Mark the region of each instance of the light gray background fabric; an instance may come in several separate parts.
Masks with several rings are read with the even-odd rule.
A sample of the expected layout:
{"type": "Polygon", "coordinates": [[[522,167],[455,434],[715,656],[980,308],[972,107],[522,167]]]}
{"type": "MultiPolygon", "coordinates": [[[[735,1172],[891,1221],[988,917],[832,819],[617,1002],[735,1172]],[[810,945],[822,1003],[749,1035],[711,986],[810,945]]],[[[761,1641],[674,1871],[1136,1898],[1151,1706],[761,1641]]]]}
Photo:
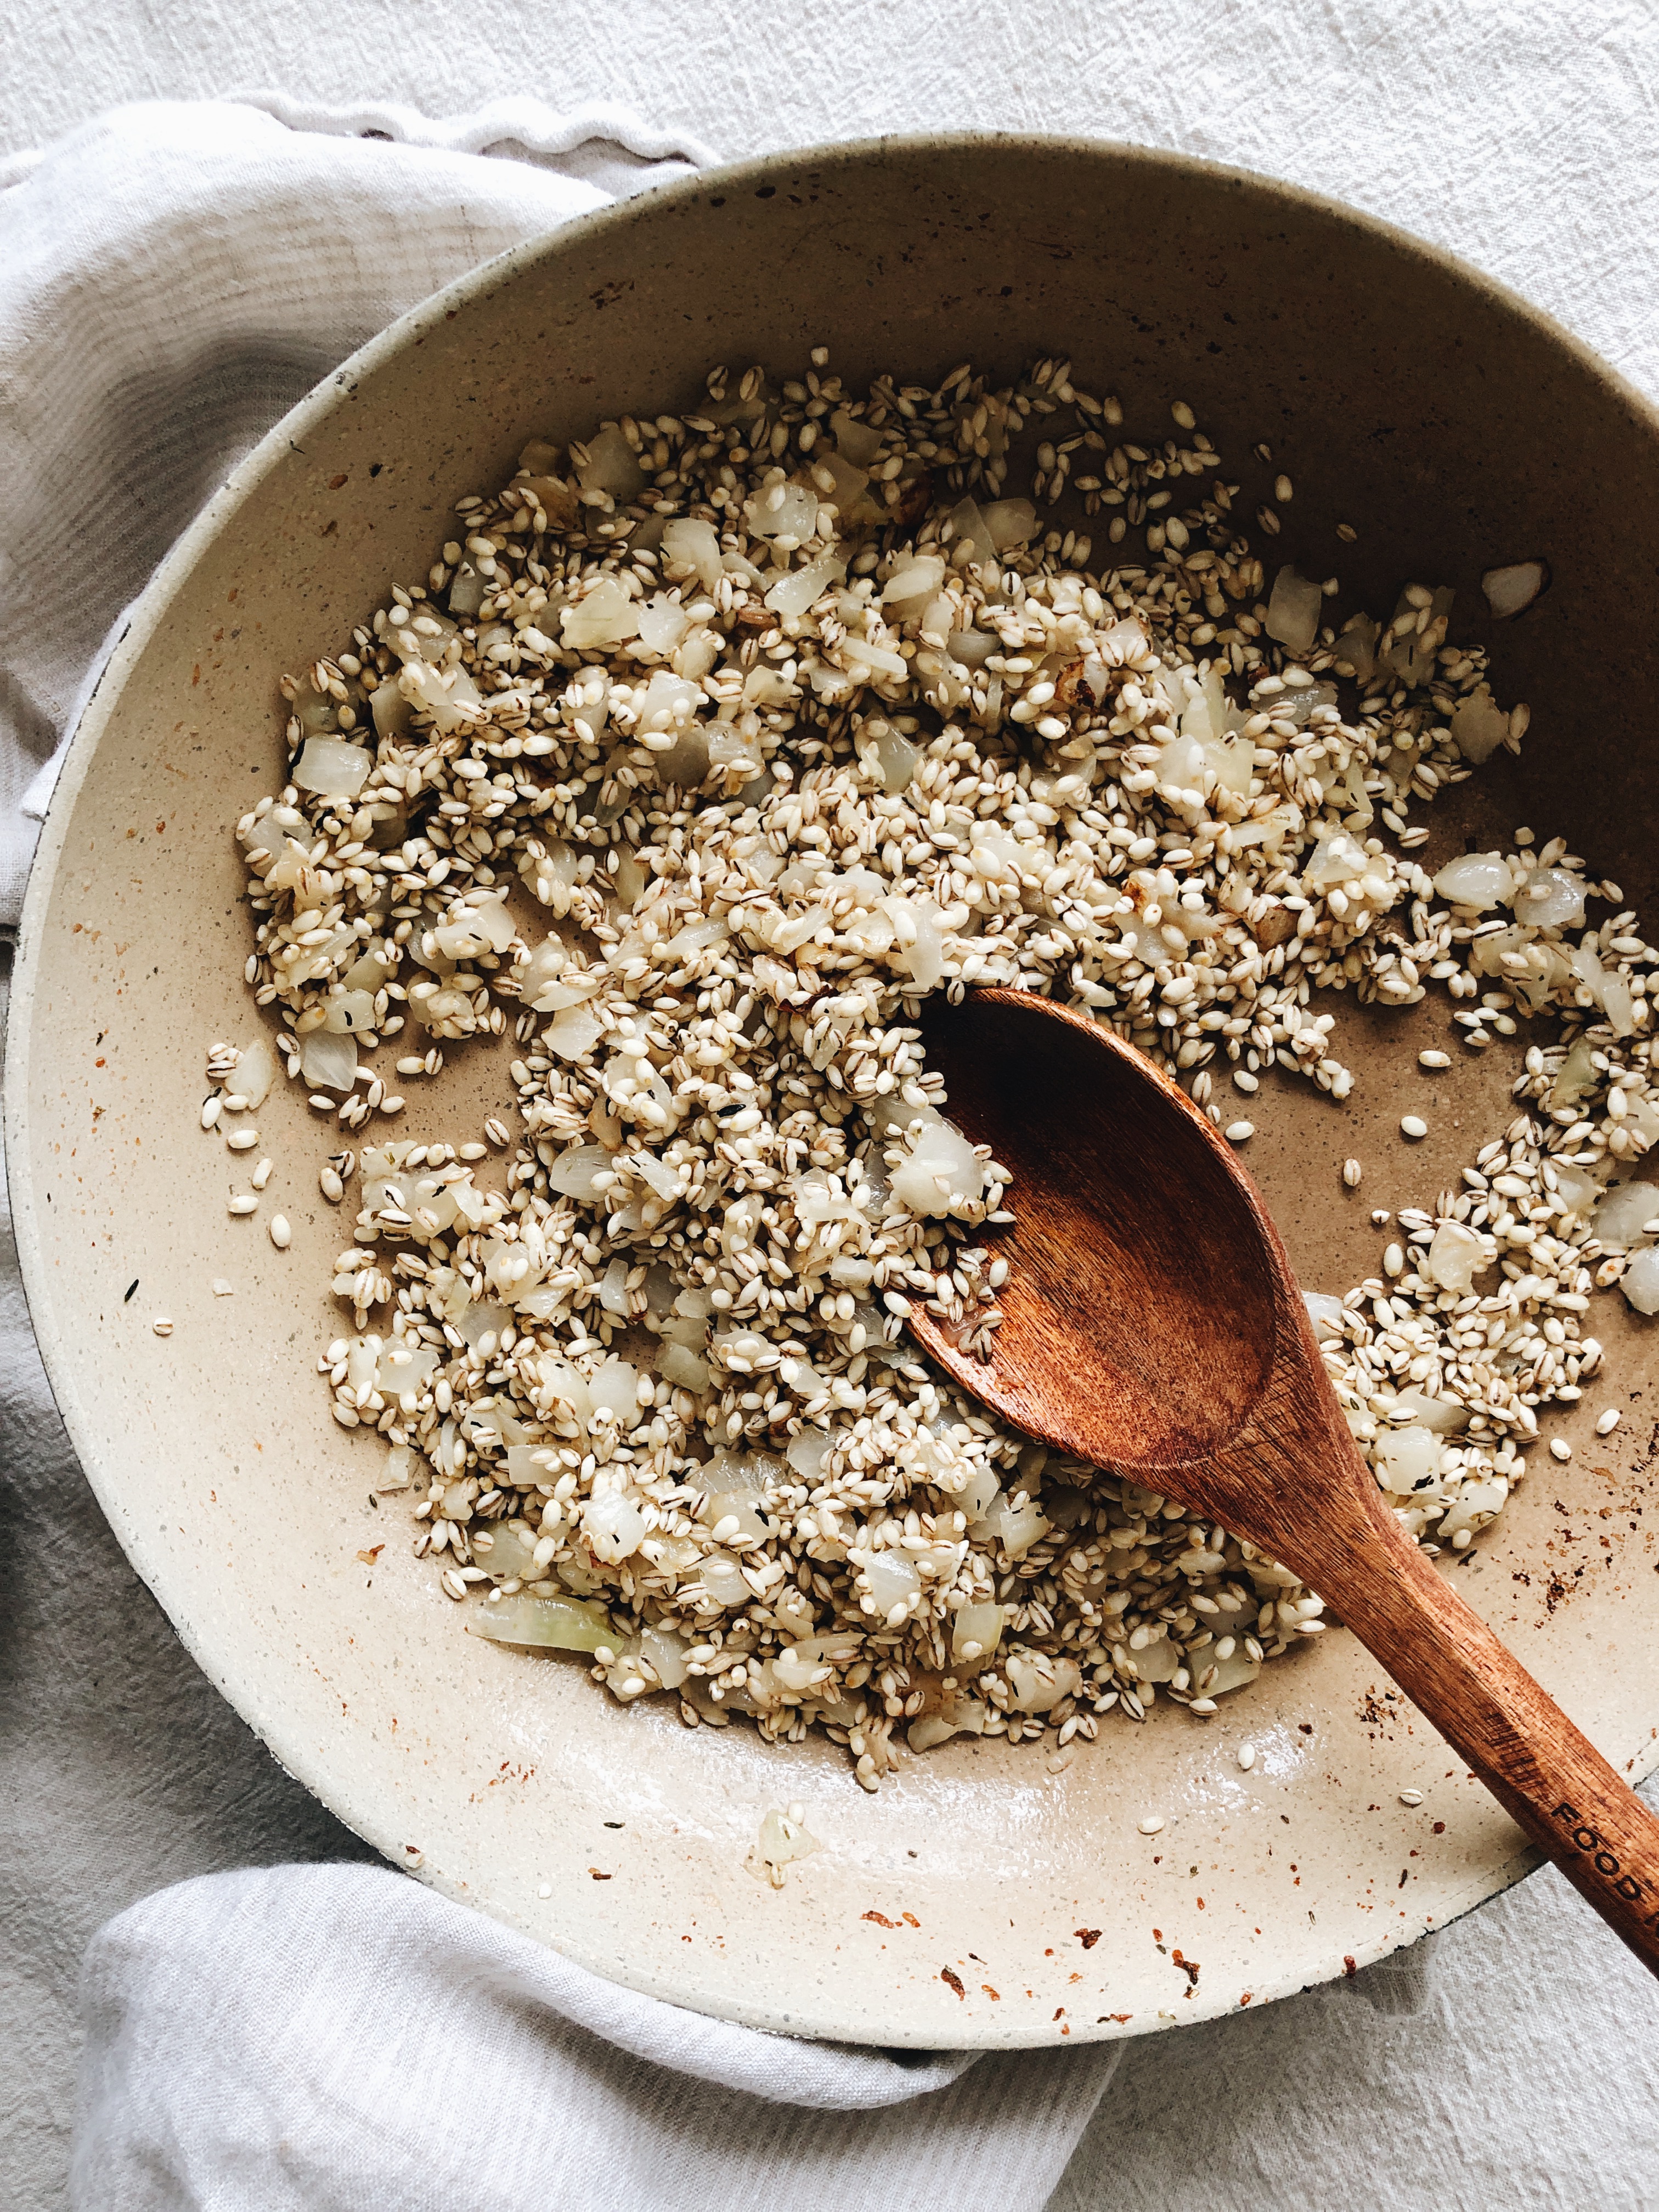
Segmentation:
{"type": "MultiPolygon", "coordinates": [[[[512,112],[455,137],[441,125],[488,101],[543,97],[568,117],[588,100],[647,118],[661,137],[635,154],[604,146],[569,166],[603,190],[625,189],[644,159],[703,143],[729,155],[872,131],[956,124],[1097,132],[1236,160],[1334,192],[1449,244],[1553,309],[1646,389],[1659,392],[1659,322],[1650,275],[1659,189],[1653,129],[1659,14],[1643,6],[1452,5],[1146,0],[1131,9],[1061,0],[975,15],[929,0],[796,0],[784,11],[502,0],[477,15],[368,0],[271,0],[255,15],[203,0],[90,0],[74,11],[15,0],[0,84],[0,157],[18,156],[118,100],[272,87],[271,112],[293,123],[319,100],[364,111],[353,127],[420,138],[410,116],[439,119],[425,143],[442,149],[569,157],[512,112]]],[[[1653,1987],[1548,1873],[1395,1965],[1254,2016],[1132,2045],[1052,2201],[1066,2212],[1268,2205],[1634,2208],[1659,2197],[1659,2128],[1653,1987]]],[[[279,1772],[196,1671],[121,1559],[71,1464],[27,1337],[13,1268],[0,1286],[0,2199],[33,2210],[63,2203],[76,1968],[92,1929],[158,1885],[210,1869],[368,1854],[279,1772]]],[[[692,2204],[684,2147],[707,2114],[693,2103],[665,2133],[665,2205],[692,2204]]],[[[884,2202],[879,2167],[860,2180],[828,2166],[807,2202],[884,2202]]],[[[27,703],[33,750],[49,744],[52,717],[27,703]]]]}

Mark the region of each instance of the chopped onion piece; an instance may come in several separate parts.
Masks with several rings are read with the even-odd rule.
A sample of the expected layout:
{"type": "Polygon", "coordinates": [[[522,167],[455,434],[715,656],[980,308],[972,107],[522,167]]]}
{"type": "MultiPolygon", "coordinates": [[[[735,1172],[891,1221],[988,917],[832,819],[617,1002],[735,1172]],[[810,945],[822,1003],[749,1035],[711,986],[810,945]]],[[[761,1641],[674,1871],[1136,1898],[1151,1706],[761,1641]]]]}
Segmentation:
{"type": "Polygon", "coordinates": [[[603,1031],[599,1018],[581,1006],[572,1006],[559,1012],[542,1036],[545,1048],[563,1060],[576,1060],[586,1055],[603,1031]]]}
{"type": "Polygon", "coordinates": [[[1514,911],[1518,922],[1549,929],[1564,929],[1576,927],[1583,921],[1588,886],[1581,877],[1560,867],[1536,868],[1525,877],[1515,895],[1514,911]]]}
{"type": "Polygon", "coordinates": [[[712,591],[718,586],[723,572],[719,537],[712,523],[705,520],[680,519],[669,520],[663,530],[662,551],[665,558],[675,564],[690,567],[705,589],[712,591]]]}
{"type": "Polygon", "coordinates": [[[831,416],[830,428],[836,440],[838,452],[857,468],[866,471],[879,452],[883,441],[883,431],[854,419],[844,409],[831,416]]]}
{"type": "Polygon", "coordinates": [[[1455,1221],[1443,1221],[1438,1224],[1425,1259],[1420,1263],[1425,1273],[1443,1289],[1463,1293],[1471,1289],[1474,1275],[1493,1262],[1486,1257],[1483,1240],[1478,1233],[1455,1221]]]}
{"type": "Polygon", "coordinates": [[[636,1552],[647,1532],[644,1516],[637,1504],[619,1492],[604,1492],[590,1498],[582,1511],[582,1530],[597,1558],[614,1565],[636,1552]]]}
{"type": "Polygon", "coordinates": [[[1004,1607],[991,1602],[973,1602],[963,1607],[953,1617],[951,1633],[951,1652],[954,1659],[969,1662],[990,1660],[1000,1641],[1006,1617],[1004,1607]]]}
{"type": "Polygon", "coordinates": [[[982,510],[983,520],[994,546],[1000,553],[1027,544],[1037,531],[1036,511],[1030,501],[1021,497],[993,501],[982,510]]]}
{"type": "Polygon", "coordinates": [[[373,995],[364,991],[349,991],[338,997],[332,997],[325,1001],[324,1030],[334,1034],[354,1036],[374,1027],[374,1007],[373,995]]]}
{"type": "Polygon", "coordinates": [[[1015,1711],[1034,1713],[1048,1711],[1066,1697],[1078,1695],[1083,1680],[1076,1661],[1061,1656],[1042,1660],[1014,1653],[1003,1662],[1003,1670],[1012,1692],[1011,1702],[1015,1711]]]}
{"type": "Polygon", "coordinates": [[[690,627],[689,621],[682,607],[665,592],[659,592],[638,610],[638,635],[641,645],[666,657],[680,644],[690,627]]]}
{"type": "Polygon", "coordinates": [[[263,1105],[276,1077],[276,1057],[268,1038],[261,1032],[243,1049],[235,1067],[230,1087],[246,1099],[249,1109],[254,1111],[263,1105]]]}
{"type": "Polygon", "coordinates": [[[351,1036],[321,1028],[310,1030],[299,1042],[302,1079],[309,1086],[345,1092],[350,1091],[356,1083],[358,1065],[356,1043],[351,1036]]]}
{"type": "Polygon", "coordinates": [[[1659,1249],[1650,1245],[1638,1253],[1620,1279],[1620,1287],[1632,1307],[1639,1313],[1650,1316],[1659,1311],[1659,1249]]]}
{"type": "Polygon", "coordinates": [[[1647,1182],[1631,1182],[1614,1186],[1601,1200],[1590,1218],[1594,1236],[1610,1251],[1630,1250],[1652,1239],[1647,1224],[1659,1219],[1659,1186],[1647,1182]]]}
{"type": "Polygon", "coordinates": [[[1408,1495],[1425,1483],[1431,1484],[1439,1474],[1442,1448],[1438,1437],[1426,1425],[1413,1425],[1380,1435],[1374,1448],[1374,1460],[1383,1486],[1396,1495],[1408,1495]]]}
{"type": "Polygon", "coordinates": [[[904,1553],[890,1551],[872,1552],[863,1561],[863,1571],[879,1613],[884,1617],[896,1605],[903,1604],[921,1590],[919,1573],[904,1553]]]}
{"type": "Polygon", "coordinates": [[[816,601],[846,576],[846,563],[832,552],[825,553],[800,569],[788,572],[765,594],[765,606],[785,619],[797,619],[805,616],[816,601]]]}
{"type": "Polygon", "coordinates": [[[941,1119],[922,1129],[908,1158],[893,1172],[892,1192],[915,1214],[924,1217],[945,1216],[954,1204],[981,1197],[985,1186],[984,1167],[966,1137],[946,1120],[941,1119]]]}
{"type": "Polygon", "coordinates": [[[1481,586],[1493,616],[1499,619],[1513,618],[1525,611],[1547,586],[1551,580],[1548,564],[1540,558],[1487,570],[1481,577],[1481,586]]]}
{"type": "Polygon", "coordinates": [[[1310,650],[1318,634],[1324,595],[1321,585],[1301,575],[1293,566],[1287,564],[1278,571],[1270,598],[1265,625],[1267,634],[1293,653],[1301,654],[1310,650]]]}
{"type": "Polygon", "coordinates": [[[596,649],[619,644],[638,635],[640,626],[639,611],[624,584],[615,577],[605,576],[577,603],[563,609],[560,615],[561,637],[565,647],[579,649],[596,649]]]}
{"type": "Polygon", "coordinates": [[[615,1174],[613,1155],[601,1146],[593,1145],[574,1146],[559,1154],[547,1171],[550,1188],[587,1203],[599,1195],[594,1179],[601,1174],[615,1174]]]}
{"type": "Polygon", "coordinates": [[[816,534],[818,501],[815,492],[803,485],[784,481],[760,491],[746,504],[745,514],[751,536],[767,539],[787,538],[801,544],[816,534]]]}
{"type": "Polygon", "coordinates": [[[1431,1397],[1413,1387],[1397,1394],[1389,1413],[1397,1420],[1411,1422],[1441,1435],[1459,1432],[1469,1425],[1469,1410],[1455,1399],[1431,1397]]]}
{"type": "Polygon", "coordinates": [[[1436,893],[1453,904],[1480,912],[1510,902],[1514,894],[1514,881],[1509,866],[1500,852],[1462,855],[1446,865],[1433,879],[1436,893]]]}
{"type": "Polygon", "coordinates": [[[542,1597],[524,1591],[471,1610],[468,1624],[476,1632],[491,1639],[526,1647],[560,1649],[592,1652],[602,1645],[615,1646],[620,1637],[600,1605],[573,1598],[542,1597]]]}
{"type": "Polygon", "coordinates": [[[291,781],[301,788],[334,797],[356,798],[363,786],[373,762],[369,752],[361,746],[327,737],[313,737],[307,740],[291,774],[291,781]]]}
{"type": "Polygon", "coordinates": [[[1450,719],[1450,732],[1463,757],[1473,765],[1483,764],[1509,736],[1510,719],[1496,704],[1488,688],[1483,686],[1458,702],[1450,719]]]}
{"type": "Polygon", "coordinates": [[[586,443],[586,460],[577,464],[576,475],[583,490],[605,492],[619,502],[632,501],[644,487],[645,477],[636,453],[618,426],[610,423],[586,443]]]}

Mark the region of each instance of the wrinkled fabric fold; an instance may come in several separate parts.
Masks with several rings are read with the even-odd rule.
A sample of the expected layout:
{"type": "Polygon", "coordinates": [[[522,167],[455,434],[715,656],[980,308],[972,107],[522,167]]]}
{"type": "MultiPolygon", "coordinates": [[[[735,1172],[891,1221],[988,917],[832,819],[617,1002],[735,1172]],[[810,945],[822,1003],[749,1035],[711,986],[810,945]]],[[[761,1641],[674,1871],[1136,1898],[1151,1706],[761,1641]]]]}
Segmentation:
{"type": "Polygon", "coordinates": [[[559,2203],[621,2212],[767,2212],[778,2204],[885,2212],[938,2199],[962,2212],[1039,2212],[1056,2185],[1117,2061],[1117,2045],[969,2058],[808,2045],[733,2027],[623,1990],[398,1875],[363,1867],[322,1866],[210,1875],[149,1897],[105,1927],[89,1948],[82,1990],[87,2041],[72,2189],[82,2212],[159,2212],[234,2205],[239,2212],[538,2211],[559,2203]]]}

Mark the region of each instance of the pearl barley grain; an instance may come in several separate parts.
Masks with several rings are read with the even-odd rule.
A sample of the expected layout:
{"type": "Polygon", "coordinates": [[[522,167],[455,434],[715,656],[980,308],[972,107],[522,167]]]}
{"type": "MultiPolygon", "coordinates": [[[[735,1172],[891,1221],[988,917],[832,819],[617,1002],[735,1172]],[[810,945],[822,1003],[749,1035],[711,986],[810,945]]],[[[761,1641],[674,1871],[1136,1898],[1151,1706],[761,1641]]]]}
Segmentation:
{"type": "Polygon", "coordinates": [[[1619,1408],[1608,1408],[1599,1416],[1595,1424],[1595,1433],[1600,1437],[1608,1436],[1619,1425],[1622,1416],[1619,1408]]]}
{"type": "Polygon", "coordinates": [[[1407,1115],[1401,1118],[1400,1127],[1401,1134],[1409,1140],[1418,1141],[1428,1134],[1428,1124],[1419,1115],[1407,1115]]]}
{"type": "Polygon", "coordinates": [[[1140,1820],[1138,1824],[1139,1832],[1145,1836],[1154,1836],[1164,1829],[1165,1823],[1164,1818],[1158,1815],[1150,1815],[1140,1820]]]}
{"type": "Polygon", "coordinates": [[[1401,1804],[1410,1808],[1416,1808],[1424,1802],[1424,1794],[1421,1790],[1413,1788],[1408,1788],[1399,1792],[1399,1800],[1401,1804]]]}
{"type": "Polygon", "coordinates": [[[1551,1455],[1558,1462],[1565,1463],[1570,1461],[1572,1455],[1571,1445],[1565,1439],[1557,1436],[1550,1440],[1549,1449],[1551,1455]]]}
{"type": "Polygon", "coordinates": [[[1355,1189],[1358,1188],[1362,1180],[1363,1170],[1361,1163],[1358,1158],[1351,1158],[1345,1162],[1342,1170],[1342,1181],[1347,1188],[1355,1189]]]}
{"type": "Polygon", "coordinates": [[[287,1218],[280,1213],[272,1217],[269,1225],[269,1232],[271,1243],[278,1250],[285,1250],[290,1246],[292,1239],[291,1229],[287,1218]]]}
{"type": "Polygon", "coordinates": [[[157,1315],[152,1321],[152,1328],[155,1334],[163,1338],[169,1337],[173,1333],[174,1324],[169,1316],[157,1315]]]}
{"type": "Polygon", "coordinates": [[[1255,1747],[1252,1743],[1247,1742],[1239,1746],[1236,1755],[1237,1765],[1242,1771],[1249,1771],[1255,1765],[1257,1754],[1255,1747]]]}
{"type": "Polygon", "coordinates": [[[1224,1131],[1227,1142],[1236,1145],[1241,1145],[1249,1141],[1255,1133],[1255,1125],[1249,1121],[1242,1120],[1229,1124],[1224,1131]]]}
{"type": "Polygon", "coordinates": [[[1418,1056],[1419,1065],[1425,1069],[1437,1071],[1449,1068],[1451,1064],[1449,1056],[1443,1051],[1436,1049],[1420,1051],[1418,1056]]]}

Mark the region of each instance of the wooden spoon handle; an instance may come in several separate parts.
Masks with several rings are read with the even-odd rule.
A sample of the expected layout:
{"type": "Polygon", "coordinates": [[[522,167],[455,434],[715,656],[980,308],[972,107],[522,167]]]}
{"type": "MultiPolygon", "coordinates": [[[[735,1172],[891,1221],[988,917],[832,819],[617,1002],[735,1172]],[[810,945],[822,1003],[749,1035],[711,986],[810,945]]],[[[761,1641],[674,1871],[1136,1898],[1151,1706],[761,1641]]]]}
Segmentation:
{"type": "Polygon", "coordinates": [[[1388,1550],[1344,1583],[1340,1616],[1422,1711],[1618,1935],[1656,1973],[1659,1973],[1659,1820],[1395,1523],[1388,1550]]]}
{"type": "Polygon", "coordinates": [[[1322,1593],[1421,1711],[1625,1942],[1659,1975],[1659,1816],[1656,1816],[1407,1536],[1380,1498],[1308,1543],[1291,1543],[1279,1555],[1322,1593]]]}

